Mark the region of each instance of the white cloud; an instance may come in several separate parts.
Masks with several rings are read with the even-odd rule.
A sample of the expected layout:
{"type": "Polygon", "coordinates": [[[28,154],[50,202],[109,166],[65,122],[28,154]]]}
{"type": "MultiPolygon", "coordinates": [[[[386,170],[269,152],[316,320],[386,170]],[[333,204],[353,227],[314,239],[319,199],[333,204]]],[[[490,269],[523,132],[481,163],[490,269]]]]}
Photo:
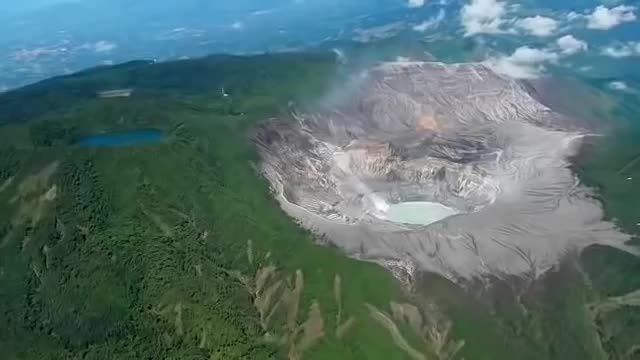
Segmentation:
{"type": "Polygon", "coordinates": [[[538,78],[544,71],[544,64],[548,62],[556,62],[559,58],[559,54],[547,49],[538,49],[524,46],[515,50],[513,54],[497,58],[490,59],[485,63],[496,72],[514,78],[525,79],[538,78]]]}
{"type": "Polygon", "coordinates": [[[413,25],[413,30],[420,32],[425,32],[428,30],[433,29],[439,26],[439,24],[443,21],[445,17],[445,13],[444,9],[440,9],[437,15],[434,16],[421,23],[414,26],[413,25]]]}
{"type": "Polygon", "coordinates": [[[102,40],[94,43],[86,43],[81,45],[77,49],[81,50],[85,50],[92,51],[99,54],[107,54],[113,52],[119,46],[115,43],[110,41],[102,40]]]}
{"type": "Polygon", "coordinates": [[[570,11],[566,16],[567,20],[569,21],[573,21],[575,20],[584,18],[584,15],[576,12],[574,11],[570,11]]]}
{"type": "Polygon", "coordinates": [[[556,43],[563,55],[572,55],[578,52],[582,51],[586,51],[588,48],[588,44],[584,41],[578,39],[571,35],[566,35],[556,40],[556,43]]]}
{"type": "Polygon", "coordinates": [[[610,46],[603,49],[602,52],[603,55],[615,58],[619,58],[628,57],[633,55],[633,51],[629,48],[622,46],[610,46]]]}
{"type": "Polygon", "coordinates": [[[244,29],[245,25],[244,23],[240,21],[237,21],[230,25],[233,30],[240,30],[244,29]]]}
{"type": "Polygon", "coordinates": [[[634,12],[636,8],[635,7],[622,5],[610,8],[601,5],[597,6],[591,14],[586,16],[588,20],[587,28],[597,30],[608,30],[625,22],[628,22],[636,20],[636,16],[634,12]]]}
{"type": "Polygon", "coordinates": [[[584,41],[578,39],[571,35],[566,35],[557,39],[556,41],[545,48],[534,48],[527,46],[523,46],[516,49],[511,55],[494,57],[489,59],[485,63],[496,72],[514,78],[524,79],[539,78],[546,70],[546,65],[557,63],[563,58],[588,49],[588,44],[584,41]]]}
{"type": "Polygon", "coordinates": [[[349,61],[348,60],[344,52],[341,50],[337,48],[333,48],[332,50],[336,56],[338,62],[344,64],[345,64],[349,61]]]}
{"type": "Polygon", "coordinates": [[[551,35],[557,30],[558,26],[558,22],[552,18],[536,15],[537,16],[520,19],[516,22],[516,26],[521,29],[532,35],[542,37],[546,37],[551,35]]]}
{"type": "Polygon", "coordinates": [[[616,58],[620,58],[632,56],[640,56],[640,42],[628,42],[626,43],[619,43],[610,45],[602,49],[601,53],[606,56],[616,58]]]}
{"type": "Polygon", "coordinates": [[[267,9],[254,11],[249,14],[250,17],[254,17],[268,15],[275,13],[279,11],[279,9],[275,8],[270,8],[272,9],[267,9]]]}
{"type": "Polygon", "coordinates": [[[410,8],[416,8],[424,6],[425,2],[425,0],[408,0],[407,6],[410,8]]]}
{"type": "Polygon", "coordinates": [[[505,2],[497,0],[470,0],[470,2],[464,5],[461,11],[461,18],[462,24],[465,29],[465,36],[483,33],[499,33],[504,32],[503,26],[505,22],[503,17],[506,13],[506,7],[505,2]]]}
{"type": "Polygon", "coordinates": [[[503,57],[499,58],[489,59],[486,63],[491,69],[497,73],[518,79],[530,79],[539,77],[542,70],[537,67],[534,67],[526,65],[517,64],[511,61],[510,61],[509,57],[503,57]]]}
{"type": "Polygon", "coordinates": [[[406,57],[402,56],[398,56],[397,58],[396,56],[395,62],[404,63],[408,63],[412,62],[411,58],[406,57]]]}
{"type": "Polygon", "coordinates": [[[625,82],[621,81],[613,81],[608,84],[608,85],[611,89],[618,90],[627,90],[628,88],[627,84],[625,82]]]}
{"type": "Polygon", "coordinates": [[[558,60],[559,56],[555,53],[549,50],[543,49],[532,48],[527,46],[523,46],[516,49],[512,55],[510,56],[515,62],[523,64],[535,64],[544,62],[549,61],[554,61],[558,60]]]}
{"type": "Polygon", "coordinates": [[[21,49],[16,51],[11,54],[11,56],[14,60],[25,61],[32,61],[45,56],[51,56],[56,55],[62,53],[62,49],[54,47],[37,47],[39,48],[27,49],[21,49]]]}
{"type": "Polygon", "coordinates": [[[109,53],[116,49],[118,45],[112,42],[108,41],[99,41],[94,44],[93,45],[93,50],[97,53],[109,53]]]}

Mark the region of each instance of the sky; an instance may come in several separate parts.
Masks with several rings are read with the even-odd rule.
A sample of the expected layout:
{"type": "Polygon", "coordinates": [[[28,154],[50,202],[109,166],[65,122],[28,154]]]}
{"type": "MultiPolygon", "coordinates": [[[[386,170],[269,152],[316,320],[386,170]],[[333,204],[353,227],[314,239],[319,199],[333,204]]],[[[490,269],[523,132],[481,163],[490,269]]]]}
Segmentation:
{"type": "Polygon", "coordinates": [[[10,1],[3,5],[3,12],[6,12],[12,14],[37,10],[61,4],[68,3],[78,2],[83,0],[24,0],[22,1],[10,1]]]}
{"type": "Polygon", "coordinates": [[[173,59],[221,52],[242,53],[302,47],[329,39],[366,41],[407,31],[429,38],[444,36],[463,39],[467,38],[493,47],[482,60],[499,72],[518,78],[540,77],[551,67],[579,68],[588,72],[593,63],[605,62],[630,67],[640,58],[639,0],[288,0],[45,0],[6,1],[0,14],[0,89],[52,75],[74,71],[93,65],[116,63],[141,58],[173,59]]]}

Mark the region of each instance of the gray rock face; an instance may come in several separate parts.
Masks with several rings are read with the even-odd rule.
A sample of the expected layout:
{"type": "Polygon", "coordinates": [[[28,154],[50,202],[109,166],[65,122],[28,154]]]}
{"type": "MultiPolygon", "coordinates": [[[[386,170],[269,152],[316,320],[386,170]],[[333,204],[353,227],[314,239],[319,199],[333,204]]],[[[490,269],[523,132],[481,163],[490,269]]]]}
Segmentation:
{"type": "Polygon", "coordinates": [[[574,153],[587,131],[571,120],[552,111],[532,98],[518,82],[499,76],[481,64],[455,64],[399,62],[383,64],[362,74],[334,93],[317,110],[292,115],[296,121],[272,119],[262,127],[256,137],[262,157],[262,168],[283,208],[305,226],[324,235],[351,255],[384,263],[391,267],[404,267],[409,274],[415,269],[436,272],[453,279],[468,278],[490,274],[509,274],[535,277],[555,264],[565,252],[594,243],[606,243],[622,248],[628,238],[603,219],[601,207],[592,197],[591,190],[581,185],[569,169],[568,157],[574,153]],[[394,223],[387,220],[385,214],[390,205],[410,201],[436,202],[458,210],[459,214],[426,226],[394,223]]]}

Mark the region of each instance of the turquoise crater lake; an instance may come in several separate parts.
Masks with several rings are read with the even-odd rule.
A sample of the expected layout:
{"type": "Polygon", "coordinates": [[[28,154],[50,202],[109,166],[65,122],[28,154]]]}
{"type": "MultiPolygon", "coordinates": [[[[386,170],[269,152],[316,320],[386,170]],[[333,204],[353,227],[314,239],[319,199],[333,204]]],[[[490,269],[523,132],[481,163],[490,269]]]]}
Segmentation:
{"type": "Polygon", "coordinates": [[[138,130],[118,131],[92,135],[86,136],[79,139],[76,143],[83,146],[123,146],[157,142],[163,139],[164,135],[160,130],[154,129],[140,129],[138,130]]]}
{"type": "Polygon", "coordinates": [[[399,223],[421,225],[428,225],[439,221],[451,216],[459,214],[459,211],[439,203],[419,201],[420,202],[405,202],[391,205],[386,212],[386,218],[391,221],[399,223]]]}

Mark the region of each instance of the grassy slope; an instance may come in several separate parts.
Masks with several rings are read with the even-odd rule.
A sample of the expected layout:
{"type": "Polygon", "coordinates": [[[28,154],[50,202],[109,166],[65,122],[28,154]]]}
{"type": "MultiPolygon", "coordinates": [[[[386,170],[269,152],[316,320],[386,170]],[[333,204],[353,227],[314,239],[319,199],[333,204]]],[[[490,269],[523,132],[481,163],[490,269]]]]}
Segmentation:
{"type": "MultiPolygon", "coordinates": [[[[582,180],[597,188],[605,206],[607,216],[617,223],[624,231],[635,236],[632,244],[638,244],[640,213],[640,194],[637,190],[637,183],[640,178],[640,152],[638,147],[640,131],[640,97],[634,93],[619,93],[613,96],[617,101],[612,113],[613,128],[610,135],[589,145],[580,157],[576,158],[576,169],[582,180]]],[[[582,253],[581,261],[599,301],[603,301],[610,297],[624,295],[640,289],[640,259],[634,256],[615,249],[595,245],[582,253]]],[[[612,359],[640,359],[640,307],[626,305],[609,312],[598,312],[594,316],[603,346],[612,359]]],[[[609,80],[605,79],[598,82],[594,80],[594,85],[605,90],[609,80]]]]}
{"type": "MultiPolygon", "coordinates": [[[[314,245],[310,234],[298,228],[271,200],[266,183],[255,174],[250,162],[256,158],[245,134],[254,122],[278,113],[288,99],[303,99],[321,91],[333,72],[333,58],[322,56],[287,55],[252,59],[216,57],[198,61],[152,66],[142,62],[95,71],[43,83],[1,97],[0,121],[30,121],[3,127],[1,180],[14,179],[0,194],[3,244],[0,249],[0,347],[7,358],[177,358],[266,359],[287,351],[286,347],[264,341],[250,294],[232,271],[253,274],[262,264],[275,263],[283,281],[299,269],[305,277],[297,323],[303,323],[313,299],[318,301],[325,322],[324,337],[305,352],[305,358],[337,358],[404,359],[384,329],[370,320],[364,302],[385,308],[390,300],[403,298],[398,284],[380,267],[348,259],[333,249],[314,245]],[[69,145],[78,135],[104,130],[131,128],[159,128],[169,135],[162,143],[118,148],[87,148],[69,145]],[[337,308],[332,290],[335,274],[342,276],[343,314],[356,317],[355,325],[342,340],[336,338],[334,321],[337,308]],[[95,90],[131,86],[140,90],[129,99],[95,99],[95,90]],[[37,173],[42,181],[19,201],[9,204],[26,178],[37,173]],[[29,205],[32,214],[41,202],[43,211],[40,219],[20,219],[20,207],[29,205]],[[57,160],[59,165],[48,180],[39,171],[57,160]],[[58,186],[55,201],[42,201],[43,195],[54,185],[58,186]],[[248,239],[252,241],[253,264],[247,257],[248,239]],[[221,97],[221,86],[232,94],[231,99],[221,97]]],[[[276,314],[270,333],[281,333],[282,313],[276,314]]]]}
{"type": "Polygon", "coordinates": [[[464,289],[456,286],[445,280],[432,275],[427,276],[419,280],[419,294],[424,298],[429,298],[440,307],[453,323],[453,331],[456,337],[467,341],[461,355],[468,359],[510,359],[517,353],[519,359],[604,359],[605,355],[601,350],[595,327],[585,306],[593,296],[589,288],[585,286],[584,280],[574,261],[569,259],[563,264],[532,284],[521,279],[491,279],[486,282],[470,284],[464,289]]]}

